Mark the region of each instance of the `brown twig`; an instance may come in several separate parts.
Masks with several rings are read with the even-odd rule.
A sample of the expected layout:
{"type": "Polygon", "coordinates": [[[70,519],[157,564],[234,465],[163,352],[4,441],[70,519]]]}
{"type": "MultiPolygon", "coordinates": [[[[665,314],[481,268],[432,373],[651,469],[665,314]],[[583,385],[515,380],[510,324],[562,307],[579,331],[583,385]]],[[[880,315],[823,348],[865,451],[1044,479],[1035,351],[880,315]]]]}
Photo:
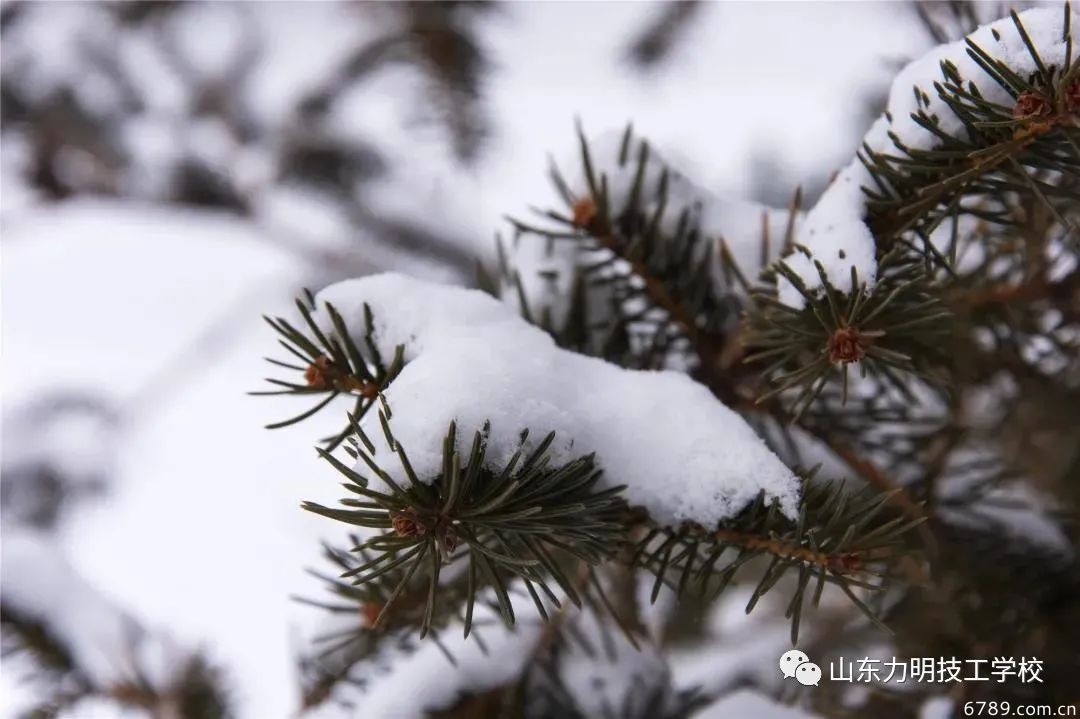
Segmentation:
{"type": "Polygon", "coordinates": [[[863,570],[865,559],[886,557],[880,553],[872,556],[869,552],[851,552],[834,554],[809,548],[800,544],[784,541],[774,537],[765,537],[720,527],[711,533],[714,538],[722,542],[753,550],[763,551],[777,557],[796,560],[807,564],[819,566],[836,574],[849,574],[863,570]]]}
{"type": "Polygon", "coordinates": [[[933,184],[921,188],[914,202],[895,212],[896,221],[888,222],[882,217],[871,217],[870,223],[876,237],[887,240],[897,237],[908,229],[927,211],[937,206],[957,188],[990,172],[1014,158],[1017,153],[1032,143],[1037,138],[1036,133],[1016,138],[989,149],[985,152],[973,153],[969,166],[954,174],[933,184]]]}
{"type": "Polygon", "coordinates": [[[1080,273],[1073,272],[1060,281],[1047,283],[1042,277],[1026,283],[1004,283],[990,286],[967,292],[953,303],[955,307],[968,311],[978,310],[990,306],[1018,302],[1031,302],[1044,299],[1065,300],[1075,296],[1080,287],[1080,273]]]}
{"type": "Polygon", "coordinates": [[[692,315],[674,298],[661,281],[651,276],[646,266],[640,261],[628,258],[621,250],[619,244],[611,234],[593,234],[594,238],[598,241],[600,245],[628,263],[633,273],[644,282],[645,290],[649,297],[655,305],[667,312],[673,321],[694,345],[701,341],[702,335],[692,315]]]}

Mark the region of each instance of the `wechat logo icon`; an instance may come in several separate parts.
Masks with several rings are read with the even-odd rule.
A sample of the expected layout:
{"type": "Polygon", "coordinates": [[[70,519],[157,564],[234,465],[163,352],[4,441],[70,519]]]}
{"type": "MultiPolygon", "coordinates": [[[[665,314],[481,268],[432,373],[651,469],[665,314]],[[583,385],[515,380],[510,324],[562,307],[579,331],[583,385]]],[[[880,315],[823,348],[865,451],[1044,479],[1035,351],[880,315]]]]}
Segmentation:
{"type": "Polygon", "coordinates": [[[817,664],[810,662],[809,658],[804,652],[795,649],[787,651],[780,657],[778,666],[785,679],[793,678],[804,686],[818,686],[822,673],[821,669],[817,664]]]}

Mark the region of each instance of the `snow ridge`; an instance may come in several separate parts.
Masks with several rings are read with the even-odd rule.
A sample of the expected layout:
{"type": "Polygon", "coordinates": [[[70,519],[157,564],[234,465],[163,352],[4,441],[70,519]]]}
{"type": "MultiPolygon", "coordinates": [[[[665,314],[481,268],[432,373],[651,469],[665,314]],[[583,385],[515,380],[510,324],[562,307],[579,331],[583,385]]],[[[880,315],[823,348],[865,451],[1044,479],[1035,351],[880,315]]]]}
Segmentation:
{"type": "MultiPolygon", "coordinates": [[[[332,303],[356,337],[363,333],[365,302],[375,315],[375,342],[383,356],[390,356],[398,344],[405,344],[407,365],[386,391],[394,437],[404,446],[418,475],[430,481],[441,469],[441,441],[451,420],[457,421],[460,450],[466,454],[474,431],[491,421],[487,462],[499,467],[519,448],[521,430],[529,429],[526,451],[553,430],[557,435],[550,451],[556,464],[594,451],[608,485],[626,485],[625,496],[631,504],[645,507],[656,521],[672,525],[688,519],[709,527],[738,513],[763,491],[793,517],[798,497],[798,479],[772,452],[742,417],[718,401],[708,390],[679,372],[627,370],[607,362],[557,348],[550,336],[518,317],[510,308],[480,291],[438,285],[396,274],[382,274],[337,283],[317,294],[317,307],[332,303]]],[[[362,423],[376,447],[375,458],[389,474],[404,481],[403,470],[387,445],[373,412],[362,423]]],[[[326,331],[333,332],[324,308],[316,316],[326,331]]]]}

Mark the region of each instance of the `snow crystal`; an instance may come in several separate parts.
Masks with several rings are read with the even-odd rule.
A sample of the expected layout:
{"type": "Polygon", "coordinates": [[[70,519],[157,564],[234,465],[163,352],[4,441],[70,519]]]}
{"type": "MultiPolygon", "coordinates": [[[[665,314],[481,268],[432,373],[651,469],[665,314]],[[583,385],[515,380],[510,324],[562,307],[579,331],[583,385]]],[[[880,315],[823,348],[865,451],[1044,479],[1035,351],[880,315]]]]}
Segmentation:
{"type": "MultiPolygon", "coordinates": [[[[872,288],[876,278],[875,243],[869,228],[863,220],[865,201],[861,188],[872,186],[872,177],[857,157],[843,169],[797,229],[796,239],[812,256],[796,251],[783,260],[811,291],[822,288],[822,281],[813,260],[819,261],[829,282],[845,293],[852,293],[851,268],[856,268],[858,282],[872,288]]],[[[939,144],[939,138],[912,118],[920,112],[935,119],[941,131],[961,137],[967,136],[962,121],[933,89],[934,82],[941,80],[941,63],[950,62],[965,82],[975,82],[986,101],[1010,108],[1015,102],[1005,89],[991,79],[970,56],[964,39],[942,45],[907,65],[894,79],[890,90],[886,114],[879,118],[864,137],[864,144],[873,152],[896,153],[895,141],[908,149],[929,150],[939,144]],[[923,91],[918,99],[914,87],[923,91]]],[[[968,36],[976,45],[1024,77],[1038,69],[1010,16],[984,26],[968,36]]],[[[1064,35],[1064,13],[1058,6],[1029,9],[1018,16],[1046,66],[1062,66],[1067,56],[1064,35]]],[[[805,297],[784,277],[778,279],[779,300],[796,309],[805,306],[805,297]]],[[[1072,11],[1072,25],[1080,24],[1080,15],[1072,11]]],[[[1075,61],[1080,43],[1072,48],[1075,61]]]]}
{"type": "MultiPolygon", "coordinates": [[[[631,504],[646,507],[657,521],[669,524],[691,519],[709,527],[739,512],[763,490],[791,515],[798,499],[796,478],[741,417],[718,401],[708,390],[680,372],[627,370],[601,360],[559,349],[549,335],[520,319],[511,309],[482,292],[432,284],[395,274],[384,274],[338,283],[319,293],[316,304],[333,303],[357,337],[363,332],[363,304],[368,303],[376,320],[375,340],[384,357],[391,356],[397,344],[405,344],[407,365],[385,393],[392,412],[391,428],[420,476],[431,480],[441,469],[441,440],[451,420],[457,420],[461,450],[466,453],[474,431],[491,421],[487,460],[495,467],[505,462],[520,445],[520,432],[530,430],[527,449],[553,430],[557,437],[550,450],[556,463],[595,451],[608,483],[627,485],[625,495],[631,504]]],[[[385,442],[373,414],[364,419],[366,430],[377,446],[376,458],[387,471],[405,477],[385,442]]]]}

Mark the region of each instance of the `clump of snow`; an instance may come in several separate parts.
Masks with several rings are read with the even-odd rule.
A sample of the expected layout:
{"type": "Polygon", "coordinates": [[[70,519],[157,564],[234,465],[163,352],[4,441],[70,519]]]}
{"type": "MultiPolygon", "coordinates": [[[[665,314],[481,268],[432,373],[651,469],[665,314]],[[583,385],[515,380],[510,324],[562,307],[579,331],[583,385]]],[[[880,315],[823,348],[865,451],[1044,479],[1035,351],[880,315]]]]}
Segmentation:
{"type": "MultiPolygon", "coordinates": [[[[795,240],[805,251],[798,249],[783,259],[784,264],[796,274],[811,291],[823,286],[815,261],[821,264],[826,277],[833,286],[846,293],[852,293],[851,267],[856,269],[857,281],[871,287],[876,279],[875,240],[863,218],[864,197],[862,187],[872,182],[869,173],[856,157],[836,178],[812,210],[808,212],[796,231],[795,240]]],[[[787,305],[799,308],[804,305],[805,299],[792,283],[781,275],[778,279],[779,300],[787,305]]],[[[885,120],[879,119],[871,130],[870,135],[880,132],[885,120]]]]}
{"type": "MultiPolygon", "coordinates": [[[[799,494],[795,474],[776,457],[742,417],[718,401],[707,389],[678,372],[627,370],[604,361],[560,349],[546,333],[522,320],[508,307],[482,292],[432,284],[391,273],[336,283],[318,294],[317,305],[334,304],[355,336],[363,335],[363,306],[367,302],[376,318],[375,341],[384,357],[391,356],[396,345],[405,344],[407,365],[385,393],[392,412],[391,428],[418,474],[430,481],[441,471],[441,441],[451,421],[457,421],[460,450],[466,454],[474,431],[491,421],[487,460],[493,466],[504,464],[520,445],[520,432],[529,429],[526,451],[553,430],[557,437],[550,450],[556,464],[594,451],[610,485],[626,485],[625,496],[631,504],[646,507],[656,521],[671,524],[690,519],[709,527],[736,514],[763,491],[791,516],[799,494]]],[[[384,439],[376,418],[371,414],[364,419],[367,433],[377,445],[376,461],[404,480],[404,474],[384,439]]],[[[331,329],[327,317],[321,316],[324,327],[331,329]]]]}
{"type": "MultiPolygon", "coordinates": [[[[823,286],[813,260],[820,262],[829,283],[846,293],[852,293],[851,268],[855,267],[859,284],[871,289],[876,279],[875,241],[864,220],[865,198],[861,187],[873,187],[873,179],[857,157],[842,170],[797,230],[796,240],[810,255],[797,251],[782,260],[812,292],[823,286]]],[[[964,39],[938,46],[903,69],[892,82],[886,113],[875,122],[862,142],[873,153],[890,153],[900,149],[931,150],[941,142],[938,136],[918,123],[912,116],[922,114],[935,120],[940,130],[965,139],[967,129],[958,115],[933,89],[933,84],[941,79],[942,64],[951,63],[965,83],[973,81],[986,101],[1010,108],[1016,101],[971,58],[964,39]]],[[[1018,74],[1026,77],[1038,69],[1010,16],[982,26],[967,38],[1018,74]]],[[[1045,66],[1064,66],[1068,46],[1064,34],[1064,11],[1057,6],[1028,9],[1018,15],[1045,66]]],[[[804,307],[805,297],[784,277],[778,279],[779,300],[794,308],[804,307]]],[[[1073,27],[1080,23],[1080,14],[1070,10],[1073,27]]],[[[1073,62],[1077,59],[1080,43],[1073,43],[1073,62]]]]}

